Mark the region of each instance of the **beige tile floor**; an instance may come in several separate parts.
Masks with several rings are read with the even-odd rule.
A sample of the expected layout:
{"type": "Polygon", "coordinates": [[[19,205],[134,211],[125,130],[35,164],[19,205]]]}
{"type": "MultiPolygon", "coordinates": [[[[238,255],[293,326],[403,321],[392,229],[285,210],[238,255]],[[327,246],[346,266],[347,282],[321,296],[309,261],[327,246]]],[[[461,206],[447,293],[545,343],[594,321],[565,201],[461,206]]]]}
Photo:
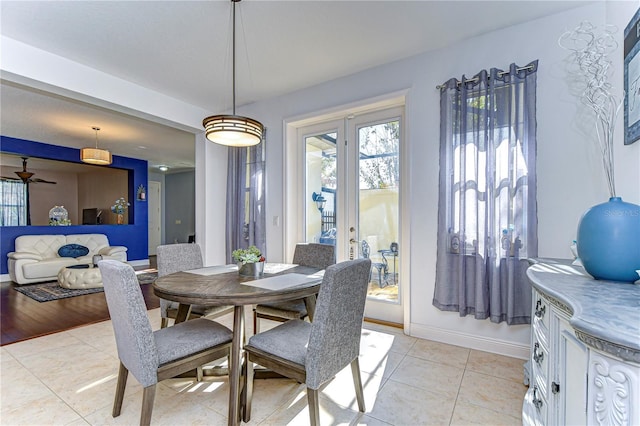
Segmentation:
{"type": "MultiPolygon", "coordinates": [[[[522,360],[487,353],[405,336],[399,329],[366,323],[362,333],[360,362],[365,393],[366,413],[358,413],[349,367],[345,369],[321,390],[321,424],[370,425],[521,425],[520,409],[526,388],[522,383],[522,360]]],[[[116,348],[110,321],[9,345],[0,348],[0,425],[134,425],[139,423],[142,389],[133,377],[129,379],[121,416],[114,419],[111,414],[118,365],[116,348]]],[[[152,420],[155,425],[226,425],[228,385],[226,378],[207,377],[199,383],[189,379],[173,379],[161,382],[157,391],[152,420]]],[[[308,425],[308,412],[304,386],[287,379],[256,380],[251,425],[308,425]]],[[[148,312],[154,329],[159,328],[159,313],[157,309],[148,312]]],[[[227,326],[231,326],[231,317],[218,319],[227,326]]]]}

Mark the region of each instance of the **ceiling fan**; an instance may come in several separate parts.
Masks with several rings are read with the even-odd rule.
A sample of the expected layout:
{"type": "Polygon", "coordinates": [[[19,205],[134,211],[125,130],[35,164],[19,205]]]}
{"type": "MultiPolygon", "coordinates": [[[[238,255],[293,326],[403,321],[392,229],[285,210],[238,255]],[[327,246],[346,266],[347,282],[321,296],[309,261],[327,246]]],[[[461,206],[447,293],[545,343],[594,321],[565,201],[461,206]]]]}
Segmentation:
{"type": "Polygon", "coordinates": [[[6,180],[21,180],[24,184],[33,183],[42,183],[55,184],[58,182],[49,181],[37,178],[31,178],[35,174],[27,171],[27,161],[28,157],[21,157],[23,161],[23,170],[21,171],[14,172],[19,178],[9,177],[1,177],[1,179],[6,180]]]}

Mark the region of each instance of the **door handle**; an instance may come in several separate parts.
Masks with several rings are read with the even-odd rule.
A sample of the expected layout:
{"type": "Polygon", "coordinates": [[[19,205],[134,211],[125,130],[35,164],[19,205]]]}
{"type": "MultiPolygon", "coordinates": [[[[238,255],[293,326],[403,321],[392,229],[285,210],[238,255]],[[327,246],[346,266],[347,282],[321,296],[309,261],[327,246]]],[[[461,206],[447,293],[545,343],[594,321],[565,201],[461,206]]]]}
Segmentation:
{"type": "Polygon", "coordinates": [[[352,238],[349,240],[350,244],[358,244],[361,242],[353,238],[352,238]]]}

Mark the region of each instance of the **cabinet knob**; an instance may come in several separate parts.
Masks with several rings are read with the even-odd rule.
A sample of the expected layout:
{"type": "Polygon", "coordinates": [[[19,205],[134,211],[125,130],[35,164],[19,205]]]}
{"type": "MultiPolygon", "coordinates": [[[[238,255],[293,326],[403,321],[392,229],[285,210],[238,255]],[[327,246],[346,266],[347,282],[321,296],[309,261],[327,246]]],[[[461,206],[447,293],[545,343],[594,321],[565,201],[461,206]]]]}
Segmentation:
{"type": "Polygon", "coordinates": [[[537,386],[534,386],[533,391],[533,397],[532,401],[533,405],[537,408],[541,408],[543,404],[543,403],[542,399],[538,398],[536,394],[538,389],[537,386]]]}
{"type": "Polygon", "coordinates": [[[551,390],[553,394],[558,394],[560,391],[560,384],[555,382],[552,382],[551,386],[551,390]]]}
{"type": "Polygon", "coordinates": [[[535,316],[539,318],[542,318],[544,315],[546,311],[546,306],[542,305],[542,302],[539,298],[536,303],[535,316]]]}
{"type": "Polygon", "coordinates": [[[540,345],[536,342],[534,345],[533,352],[533,359],[536,363],[541,364],[541,363],[544,358],[544,353],[542,352],[538,352],[539,346],[540,345]]]}

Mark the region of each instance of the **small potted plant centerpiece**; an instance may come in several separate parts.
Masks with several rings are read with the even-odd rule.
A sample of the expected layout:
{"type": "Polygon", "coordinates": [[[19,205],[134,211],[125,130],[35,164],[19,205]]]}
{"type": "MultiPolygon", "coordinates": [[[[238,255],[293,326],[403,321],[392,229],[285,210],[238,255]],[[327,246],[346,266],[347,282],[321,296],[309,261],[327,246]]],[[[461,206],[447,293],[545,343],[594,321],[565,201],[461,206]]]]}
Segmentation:
{"type": "Polygon", "coordinates": [[[255,246],[253,245],[246,249],[238,249],[233,251],[232,254],[233,259],[237,262],[238,268],[239,275],[257,277],[263,276],[265,259],[260,250],[255,246]]]}

